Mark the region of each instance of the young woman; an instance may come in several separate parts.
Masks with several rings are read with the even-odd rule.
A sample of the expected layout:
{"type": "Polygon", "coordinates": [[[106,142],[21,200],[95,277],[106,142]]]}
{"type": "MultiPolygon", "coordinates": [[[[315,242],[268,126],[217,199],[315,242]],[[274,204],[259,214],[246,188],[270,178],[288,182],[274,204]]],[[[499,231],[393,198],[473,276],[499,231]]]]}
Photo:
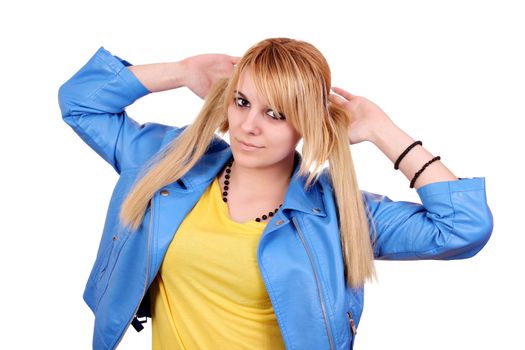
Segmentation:
{"type": "Polygon", "coordinates": [[[363,284],[374,277],[374,259],[456,259],[472,257],[485,245],[492,231],[492,216],[486,202],[484,178],[457,178],[443,163],[396,126],[384,112],[371,101],[331,86],[330,68],[319,50],[306,42],[279,38],[265,40],[250,48],[241,59],[225,55],[199,55],[178,62],[133,66],[101,47],[89,61],[59,89],[59,101],[64,121],[120,174],[110,205],[97,257],[83,297],[95,314],[94,349],[115,349],[130,324],[140,331],[144,315],[152,318],[153,349],[352,349],[363,305],[363,284]],[[359,190],[349,146],[363,141],[372,142],[402,171],[420,196],[422,204],[391,201],[388,197],[359,190]],[[146,94],[186,86],[206,101],[194,123],[180,128],[156,123],[139,124],[128,116],[124,108],[146,94]],[[215,134],[229,132],[230,144],[215,134]],[[294,150],[302,138],[302,153],[294,150]]]}

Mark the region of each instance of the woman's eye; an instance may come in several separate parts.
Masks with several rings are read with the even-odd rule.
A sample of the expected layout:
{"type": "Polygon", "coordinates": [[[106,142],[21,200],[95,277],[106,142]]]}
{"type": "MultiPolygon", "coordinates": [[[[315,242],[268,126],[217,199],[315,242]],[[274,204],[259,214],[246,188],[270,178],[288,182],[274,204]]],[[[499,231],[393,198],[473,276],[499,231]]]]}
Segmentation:
{"type": "Polygon", "coordinates": [[[285,118],[283,114],[282,113],[278,115],[277,113],[272,110],[268,110],[267,113],[272,119],[277,120],[284,120],[285,118]]]}
{"type": "Polygon", "coordinates": [[[245,107],[249,105],[249,102],[243,98],[239,97],[235,97],[234,100],[235,104],[240,107],[245,107]]]}

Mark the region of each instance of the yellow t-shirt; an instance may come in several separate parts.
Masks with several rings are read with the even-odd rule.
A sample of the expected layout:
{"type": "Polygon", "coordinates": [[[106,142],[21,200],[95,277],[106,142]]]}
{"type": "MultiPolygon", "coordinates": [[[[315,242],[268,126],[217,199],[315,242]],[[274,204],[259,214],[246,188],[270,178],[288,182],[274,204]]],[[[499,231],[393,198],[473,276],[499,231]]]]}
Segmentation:
{"type": "Polygon", "coordinates": [[[259,270],[257,259],[257,248],[258,242],[267,222],[257,222],[253,220],[241,224],[230,219],[227,205],[222,199],[222,192],[217,178],[214,180],[182,223],[168,249],[157,277],[151,287],[152,331],[152,341],[153,349],[187,349],[191,350],[204,349],[285,349],[274,311],[259,270]]]}

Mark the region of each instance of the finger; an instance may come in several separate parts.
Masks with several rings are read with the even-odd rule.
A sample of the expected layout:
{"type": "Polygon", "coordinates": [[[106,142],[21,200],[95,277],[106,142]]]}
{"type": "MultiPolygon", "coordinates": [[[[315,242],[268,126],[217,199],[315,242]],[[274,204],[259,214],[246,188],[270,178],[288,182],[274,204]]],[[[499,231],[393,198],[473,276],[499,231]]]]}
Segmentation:
{"type": "Polygon", "coordinates": [[[339,95],[340,95],[349,100],[355,97],[355,95],[353,95],[347,91],[341,88],[337,87],[332,87],[332,90],[339,95]]]}
{"type": "Polygon", "coordinates": [[[235,56],[230,56],[230,58],[231,62],[235,65],[239,63],[237,62],[239,62],[241,57],[235,56]]]}
{"type": "Polygon", "coordinates": [[[329,96],[329,100],[334,103],[340,105],[342,105],[349,101],[340,96],[335,94],[330,94],[329,96]]]}

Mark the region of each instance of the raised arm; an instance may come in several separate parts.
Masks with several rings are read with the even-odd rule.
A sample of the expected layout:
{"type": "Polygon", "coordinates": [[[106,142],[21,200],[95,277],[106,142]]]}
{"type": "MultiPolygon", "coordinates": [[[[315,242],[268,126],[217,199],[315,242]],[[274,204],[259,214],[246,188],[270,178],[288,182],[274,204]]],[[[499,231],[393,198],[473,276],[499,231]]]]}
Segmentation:
{"type": "Polygon", "coordinates": [[[227,77],[231,74],[236,58],[225,55],[203,55],[191,57],[180,62],[151,64],[135,66],[100,47],[84,66],[59,88],[59,103],[63,119],[81,138],[119,173],[127,168],[132,168],[140,166],[160,149],[163,140],[168,132],[181,132],[182,128],[150,122],[141,125],[127,115],[125,108],[152,91],[159,91],[186,86],[203,98],[212,83],[217,79],[227,77]]]}
{"type": "MultiPolygon", "coordinates": [[[[413,183],[423,204],[401,201],[394,201],[383,195],[362,191],[371,224],[374,254],[377,259],[407,260],[414,259],[459,259],[474,256],[487,242],[493,230],[493,217],[486,200],[485,181],[484,177],[468,178],[458,178],[439,161],[432,162],[413,183]]],[[[348,110],[351,118],[348,133],[351,144],[366,141],[372,142],[394,163],[407,147],[415,141],[394,124],[390,119],[377,105],[363,97],[353,95],[340,88],[333,88],[336,94],[331,95],[330,100],[348,110]]],[[[400,163],[399,168],[408,180],[412,180],[414,176],[433,156],[421,146],[417,145],[409,151],[400,163]]]]}
{"type": "Polygon", "coordinates": [[[181,61],[164,63],[159,63],[131,66],[128,68],[142,83],[150,92],[157,92],[177,88],[183,86],[187,87],[201,98],[204,98],[208,90],[214,81],[231,75],[234,66],[240,58],[222,54],[205,54],[190,57],[181,61]]]}
{"type": "MultiPolygon", "coordinates": [[[[348,110],[353,119],[349,128],[349,139],[351,144],[358,143],[364,141],[369,141],[373,143],[394,163],[402,152],[415,141],[415,140],[394,124],[390,118],[375,104],[369,100],[361,96],[355,96],[340,88],[333,89],[338,95],[332,94],[331,98],[333,102],[340,104],[348,110]]],[[[421,145],[415,145],[406,155],[400,163],[399,169],[410,182],[412,180],[417,171],[419,171],[425,163],[435,157],[421,145]]],[[[434,182],[459,180],[439,159],[431,163],[417,178],[414,184],[414,188],[417,189],[425,185],[434,182]]]]}

